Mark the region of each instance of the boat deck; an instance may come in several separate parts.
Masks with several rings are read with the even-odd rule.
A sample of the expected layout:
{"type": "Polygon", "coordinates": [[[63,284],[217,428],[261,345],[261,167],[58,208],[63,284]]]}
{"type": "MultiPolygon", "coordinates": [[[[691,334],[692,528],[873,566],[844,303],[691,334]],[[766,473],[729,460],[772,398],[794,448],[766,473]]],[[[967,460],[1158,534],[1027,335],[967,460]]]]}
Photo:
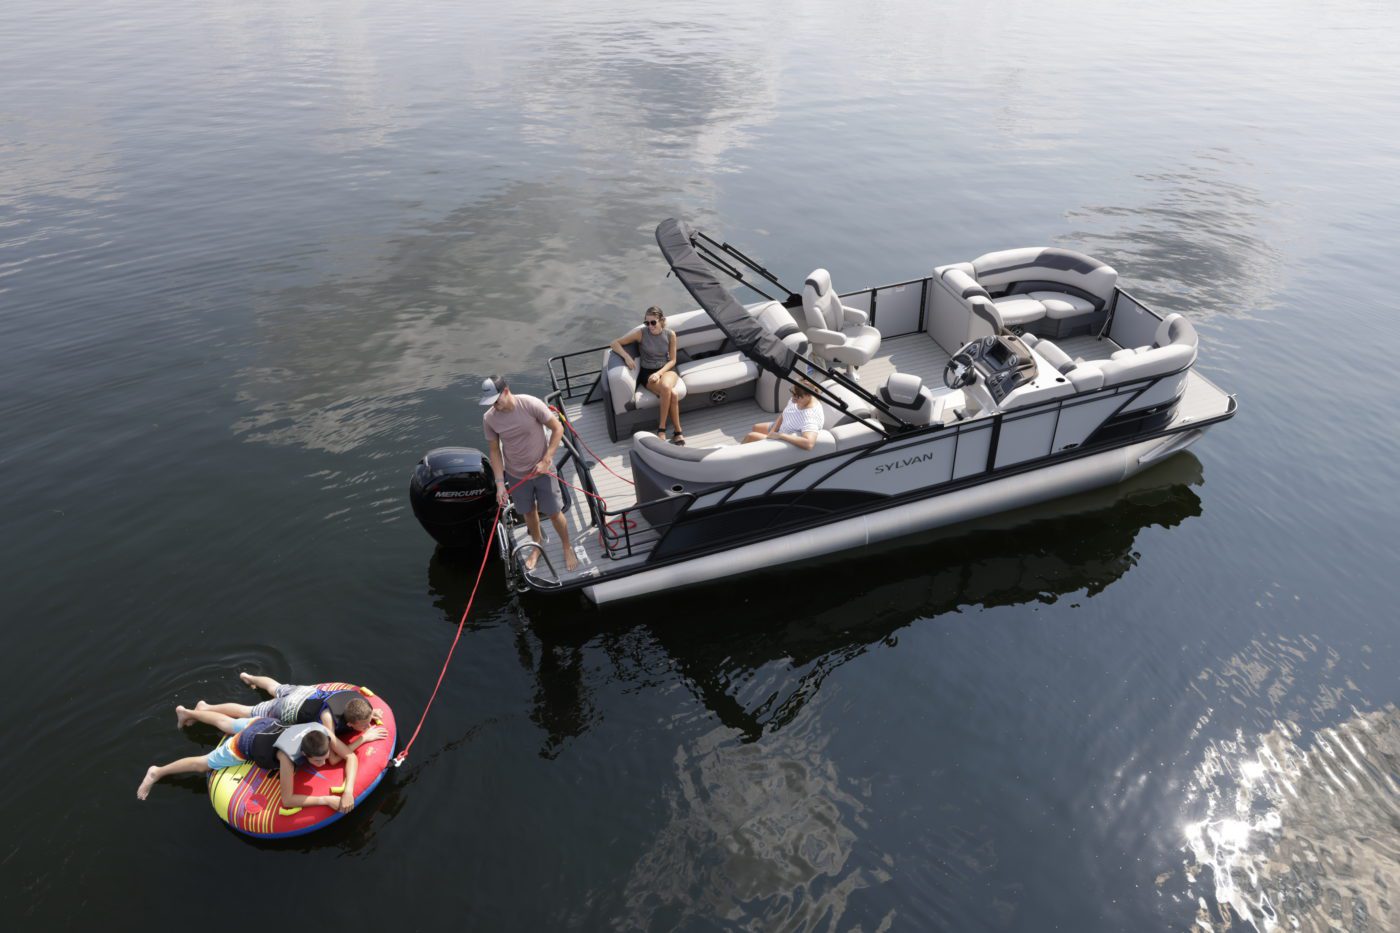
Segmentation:
{"type": "MultiPolygon", "coordinates": [[[[631,479],[631,436],[613,442],[608,436],[606,417],[602,401],[584,405],[581,397],[563,404],[565,413],[592,467],[591,473],[606,511],[615,513],[637,503],[631,479]]],[[[573,540],[580,544],[585,561],[577,573],[565,573],[566,582],[584,576],[597,576],[601,570],[616,570],[643,561],[650,544],[659,536],[640,515],[629,516],[623,529],[621,520],[612,521],[606,535],[631,546],[625,549],[615,547],[615,556],[609,557],[581,492],[573,491],[574,506],[566,511],[573,540]]],[[[860,369],[860,382],[868,387],[881,385],[893,371],[919,374],[930,388],[942,392],[941,375],[949,357],[929,336],[921,332],[884,340],[882,354],[860,369]]],[[[738,443],[756,422],[770,422],[774,416],[749,399],[682,415],[688,445],[700,448],[738,443]]],[[[1173,426],[1208,420],[1227,413],[1230,403],[1229,396],[1193,369],[1173,426]]],[[[1081,336],[1054,341],[1074,359],[1106,359],[1120,347],[1108,338],[1081,336]]],[[[546,552],[555,572],[563,570],[557,543],[546,545],[546,552]]],[[[576,465],[569,465],[563,474],[565,481],[582,488],[576,465]]],[[[542,560],[536,578],[552,579],[551,569],[542,560]]]]}
{"type": "MultiPolygon", "coordinates": [[[[608,436],[606,418],[601,402],[585,405],[576,400],[564,404],[565,412],[574,428],[600,466],[592,471],[594,480],[610,511],[625,508],[635,503],[630,466],[631,436],[613,442],[608,436]]],[[[932,389],[942,392],[941,374],[949,358],[937,343],[922,332],[886,340],[882,345],[882,354],[860,369],[860,382],[867,387],[880,385],[895,371],[919,374],[932,389]]],[[[775,414],[764,410],[751,399],[682,414],[687,445],[697,447],[709,447],[739,443],[756,422],[772,422],[775,414]]]]}

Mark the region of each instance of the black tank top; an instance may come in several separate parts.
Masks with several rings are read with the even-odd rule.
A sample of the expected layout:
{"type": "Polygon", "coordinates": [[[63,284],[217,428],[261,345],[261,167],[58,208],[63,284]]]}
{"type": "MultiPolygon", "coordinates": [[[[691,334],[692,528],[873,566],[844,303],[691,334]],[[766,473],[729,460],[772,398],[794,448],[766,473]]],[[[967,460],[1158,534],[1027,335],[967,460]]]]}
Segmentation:
{"type": "Polygon", "coordinates": [[[275,744],[285,728],[275,720],[269,717],[264,717],[253,721],[235,737],[236,750],[245,761],[250,761],[259,767],[269,770],[277,770],[279,766],[275,744]]]}

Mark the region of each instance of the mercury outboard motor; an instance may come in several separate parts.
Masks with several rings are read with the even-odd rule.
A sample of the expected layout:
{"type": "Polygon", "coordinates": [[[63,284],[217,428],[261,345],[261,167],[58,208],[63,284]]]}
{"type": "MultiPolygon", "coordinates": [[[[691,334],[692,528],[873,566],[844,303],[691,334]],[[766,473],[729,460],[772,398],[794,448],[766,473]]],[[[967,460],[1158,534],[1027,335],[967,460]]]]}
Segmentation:
{"type": "Polygon", "coordinates": [[[447,446],[432,450],[415,466],[410,485],[410,498],[413,511],[422,526],[437,541],[446,547],[482,549],[486,546],[496,511],[495,478],[488,458],[477,449],[447,446]]]}

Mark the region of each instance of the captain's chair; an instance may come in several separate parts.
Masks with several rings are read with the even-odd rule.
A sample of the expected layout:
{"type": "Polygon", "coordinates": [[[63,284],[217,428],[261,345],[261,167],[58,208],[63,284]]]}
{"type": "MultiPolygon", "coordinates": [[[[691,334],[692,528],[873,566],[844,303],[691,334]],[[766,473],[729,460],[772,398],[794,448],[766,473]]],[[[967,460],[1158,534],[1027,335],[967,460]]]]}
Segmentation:
{"type": "Polygon", "coordinates": [[[806,335],[812,346],[814,356],[828,363],[854,368],[868,363],[878,351],[881,340],[880,332],[869,324],[866,312],[843,305],[833,288],[829,271],[818,268],[808,276],[804,284],[802,300],[806,321],[806,335]]]}

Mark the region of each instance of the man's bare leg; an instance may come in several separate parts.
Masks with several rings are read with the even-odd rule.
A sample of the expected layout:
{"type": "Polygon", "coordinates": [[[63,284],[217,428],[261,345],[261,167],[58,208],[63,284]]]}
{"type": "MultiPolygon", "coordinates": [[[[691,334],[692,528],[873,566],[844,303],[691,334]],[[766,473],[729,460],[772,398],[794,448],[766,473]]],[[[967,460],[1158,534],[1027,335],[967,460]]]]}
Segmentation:
{"type": "Polygon", "coordinates": [[[276,689],[282,685],[279,682],[269,677],[249,674],[245,672],[240,672],[239,677],[246,684],[255,688],[262,690],[270,695],[275,695],[276,689]]]}
{"type": "MultiPolygon", "coordinates": [[[[543,540],[538,507],[526,514],[525,519],[529,535],[537,545],[542,545],[543,540]]],[[[532,549],[525,561],[526,571],[534,569],[538,561],[542,549],[532,549]]]]}
{"type": "Polygon", "coordinates": [[[137,791],[138,800],[145,800],[154,784],[165,777],[173,774],[188,773],[203,773],[210,770],[207,760],[207,756],[197,756],[181,759],[163,766],[151,766],[147,772],[137,791]]]}
{"type": "Polygon", "coordinates": [[[571,572],[578,569],[579,562],[570,543],[567,521],[562,510],[549,517],[562,542],[566,569],[571,572]]]}

